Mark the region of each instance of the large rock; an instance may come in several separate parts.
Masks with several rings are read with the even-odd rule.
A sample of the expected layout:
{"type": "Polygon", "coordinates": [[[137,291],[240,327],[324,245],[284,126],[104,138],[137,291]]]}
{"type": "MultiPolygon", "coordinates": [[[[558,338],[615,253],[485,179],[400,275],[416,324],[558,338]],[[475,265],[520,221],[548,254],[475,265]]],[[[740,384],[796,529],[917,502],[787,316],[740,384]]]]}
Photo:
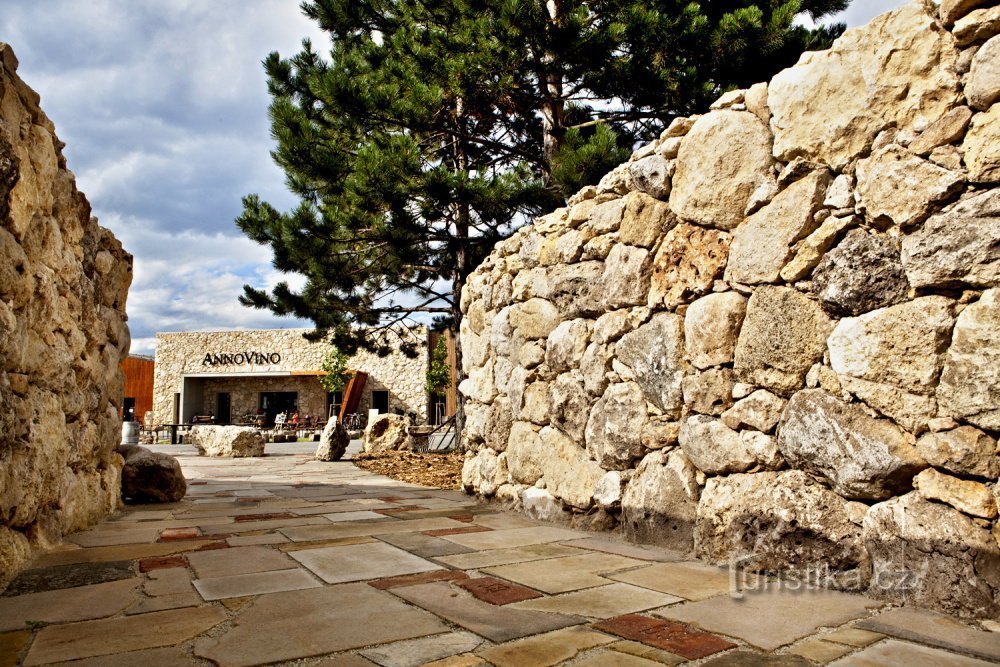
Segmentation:
{"type": "Polygon", "coordinates": [[[734,291],[707,295],[690,304],[684,317],[684,338],[686,353],[691,364],[700,369],[731,363],[734,358],[736,344],[746,311],[746,298],[734,291]]]}
{"type": "Polygon", "coordinates": [[[1000,289],[992,289],[984,292],[979,301],[966,307],[957,318],[951,345],[947,353],[937,394],[941,416],[952,416],[988,430],[1000,430],[1000,289]]]}
{"type": "Polygon", "coordinates": [[[363,451],[373,453],[400,450],[411,450],[413,446],[413,439],[408,430],[412,425],[409,418],[403,415],[389,414],[381,414],[376,417],[366,426],[363,437],[363,451]]]}
{"type": "MultiPolygon", "coordinates": [[[[994,104],[987,112],[976,115],[962,145],[965,152],[965,160],[969,173],[969,180],[976,183],[993,184],[1000,182],[1000,105],[994,104]]],[[[996,57],[1000,60],[1000,54],[996,57]]]]}
{"type": "Polygon", "coordinates": [[[532,298],[524,302],[513,306],[510,312],[510,323],[514,330],[515,335],[530,340],[547,338],[560,322],[560,317],[557,307],[549,301],[539,298],[532,298]]]}
{"type": "Polygon", "coordinates": [[[972,60],[971,66],[965,84],[964,92],[971,106],[977,109],[986,110],[1000,98],[1000,42],[1000,36],[994,36],[985,43],[976,53],[972,60]]]}
{"type": "Polygon", "coordinates": [[[939,501],[972,516],[987,519],[994,519],[997,515],[997,505],[992,492],[981,482],[961,479],[929,468],[920,473],[913,479],[914,487],[925,499],[939,501]]]}
{"type": "Polygon", "coordinates": [[[813,274],[813,288],[825,310],[834,315],[855,315],[906,301],[909,290],[909,286],[896,244],[893,240],[858,229],[849,231],[841,242],[820,261],[813,274]]]}
{"type": "Polygon", "coordinates": [[[1000,34],[1000,6],[994,6],[989,8],[978,9],[956,21],[952,31],[958,45],[962,47],[978,42],[984,41],[995,35],[1000,34]]]}
{"type": "Polygon", "coordinates": [[[822,390],[806,390],[796,393],[790,400],[778,428],[779,439],[778,444],[782,454],[791,466],[825,478],[839,495],[854,499],[881,500],[909,489],[914,475],[926,466],[908,435],[888,421],[870,417],[859,407],[845,402],[822,390]]]}
{"type": "Polygon", "coordinates": [[[661,155],[653,154],[630,163],[629,168],[633,185],[640,191],[658,199],[667,199],[671,190],[671,179],[672,167],[670,162],[661,155]]]}
{"type": "Polygon", "coordinates": [[[487,446],[499,452],[503,452],[506,448],[513,420],[513,414],[510,399],[506,396],[498,396],[488,408],[483,429],[483,440],[487,446]]]}
{"type": "Polygon", "coordinates": [[[941,0],[939,13],[941,20],[946,26],[950,26],[976,8],[988,4],[991,0],[941,0]]]}
{"type": "Polygon", "coordinates": [[[889,145],[875,151],[871,157],[858,162],[856,172],[859,193],[870,220],[876,221],[884,218],[901,227],[910,227],[925,219],[935,204],[946,200],[961,191],[965,180],[962,174],[948,170],[915,155],[899,145],[889,145]]]}
{"type": "Polygon", "coordinates": [[[646,401],[639,386],[633,382],[611,384],[593,407],[588,420],[585,434],[587,450],[591,457],[607,470],[624,470],[632,467],[632,463],[643,454],[640,435],[647,418],[646,401]]]}
{"type": "Polygon", "coordinates": [[[741,381],[763,387],[780,394],[787,394],[801,387],[809,368],[822,358],[831,323],[818,304],[791,288],[763,286],[755,291],[748,303],[746,316],[739,337],[735,354],[735,372],[741,381]]]}
{"type": "Polygon", "coordinates": [[[257,428],[229,425],[227,426],[195,426],[191,428],[190,435],[192,444],[198,449],[200,455],[235,458],[264,456],[265,442],[264,437],[257,428]]]}
{"type": "Polygon", "coordinates": [[[550,423],[577,442],[583,442],[591,405],[591,399],[581,379],[574,373],[564,373],[556,378],[550,385],[550,423]]]}
{"type": "Polygon", "coordinates": [[[670,194],[670,207],[678,217],[704,225],[727,230],[736,228],[743,220],[743,215],[752,194],[760,185],[772,178],[771,137],[767,127],[754,114],[743,111],[722,110],[712,112],[699,118],[681,142],[670,194]]]}
{"type": "Polygon", "coordinates": [[[670,210],[668,204],[638,192],[631,192],[626,198],[626,208],[621,225],[619,242],[638,247],[651,248],[662,238],[663,234],[677,224],[677,220],[670,210]]]}
{"type": "Polygon", "coordinates": [[[541,466],[539,458],[542,447],[541,439],[538,433],[539,427],[527,422],[519,421],[513,421],[506,449],[507,463],[512,482],[528,485],[534,485],[542,476],[544,472],[541,466]]]}
{"type": "Polygon", "coordinates": [[[768,86],[768,104],[772,113],[771,127],[774,132],[774,155],[785,162],[802,155],[823,162],[841,172],[855,159],[867,153],[877,133],[890,126],[912,132],[933,123],[948,112],[959,100],[959,82],[956,70],[957,55],[952,37],[921,3],[909,3],[899,9],[877,17],[865,26],[849,30],[827,51],[805,52],[796,65],[777,74],[768,86]]]}
{"type": "Polygon", "coordinates": [[[648,304],[653,307],[673,308],[694,298],[710,292],[716,279],[722,276],[728,257],[731,234],[688,224],[678,224],[666,234],[653,260],[648,304]]]}
{"type": "Polygon", "coordinates": [[[896,602],[935,608],[949,613],[972,617],[995,617],[1000,610],[1000,547],[988,530],[978,527],[967,517],[952,508],[925,500],[917,493],[910,494],[874,505],[868,512],[863,522],[863,540],[873,562],[873,574],[868,595],[896,602]]]}
{"type": "Polygon", "coordinates": [[[700,489],[697,480],[697,472],[683,453],[675,449],[671,451],[658,451],[648,454],[640,463],[627,485],[621,500],[623,532],[628,539],[639,542],[656,543],[678,551],[691,552],[700,489]]]}
{"type": "Polygon", "coordinates": [[[569,505],[584,509],[591,507],[594,488],[605,472],[598,464],[588,458],[587,451],[559,431],[551,427],[545,427],[538,431],[531,425],[524,422],[514,422],[506,454],[509,471],[512,479],[518,483],[533,485],[540,479],[544,479],[546,489],[553,495],[569,505]]]}
{"type": "Polygon", "coordinates": [[[346,428],[338,419],[330,419],[325,426],[320,438],[315,455],[316,460],[331,462],[340,460],[343,456],[350,442],[350,436],[346,428]]]}
{"type": "Polygon", "coordinates": [[[936,288],[970,286],[987,287],[1000,285],[1000,213],[1000,190],[994,189],[965,199],[941,213],[932,216],[917,230],[902,239],[902,262],[909,282],[916,288],[931,287],[936,288]]]}
{"type": "Polygon", "coordinates": [[[827,576],[826,585],[859,590],[867,583],[868,558],[862,543],[860,527],[851,521],[846,502],[801,471],[794,470],[783,472],[764,472],[709,479],[698,504],[695,544],[697,556],[718,564],[727,563],[745,570],[809,574],[823,568],[827,576]]]}
{"type": "Polygon", "coordinates": [[[963,426],[950,431],[924,434],[917,442],[917,448],[920,455],[931,465],[956,474],[977,476],[994,481],[1000,474],[1000,462],[998,458],[997,442],[987,434],[971,426],[963,426]]]}
{"type": "Polygon", "coordinates": [[[118,450],[126,461],[122,469],[122,498],[134,503],[168,503],[180,501],[186,493],[187,485],[179,463],[176,458],[164,453],[155,453],[143,447],[133,446],[123,446],[118,450]]]}
{"type": "Polygon", "coordinates": [[[551,371],[557,373],[578,367],[589,342],[591,325],[588,320],[576,319],[560,323],[549,335],[547,339],[545,361],[551,371]]]}
{"type": "Polygon", "coordinates": [[[952,144],[962,139],[972,117],[972,112],[967,106],[961,106],[953,109],[923,131],[908,147],[910,152],[917,155],[925,156],[932,152],[936,147],[952,144]]]}
{"type": "Polygon", "coordinates": [[[680,446],[690,460],[699,470],[711,474],[724,474],[747,471],[757,463],[755,456],[737,431],[730,429],[717,419],[704,415],[693,415],[682,423],[679,434],[680,446]]]}
{"type": "Polygon", "coordinates": [[[735,231],[725,274],[726,281],[748,284],[771,283],[777,282],[782,269],[793,255],[792,246],[817,228],[813,215],[822,204],[831,179],[827,170],[817,170],[795,182],[781,192],[768,204],[749,217],[735,231]]]}
{"type": "Polygon", "coordinates": [[[732,393],[735,383],[733,369],[725,368],[714,368],[699,372],[685,375],[682,381],[682,388],[684,403],[689,411],[706,415],[720,415],[733,404],[732,393]]]}
{"type": "Polygon", "coordinates": [[[645,398],[669,415],[679,416],[683,405],[682,378],[686,368],[684,338],[684,321],[681,316],[670,313],[658,313],[647,323],[621,338],[615,347],[618,360],[631,368],[645,398]]]}
{"type": "Polygon", "coordinates": [[[604,272],[604,263],[599,261],[588,261],[553,267],[549,272],[549,298],[556,307],[563,318],[571,319],[577,317],[594,315],[600,312],[600,280],[604,272]]]}
{"type": "Polygon", "coordinates": [[[652,263],[649,251],[641,248],[620,244],[613,247],[605,262],[605,268],[600,285],[603,306],[608,309],[646,304],[649,292],[652,263]]]}

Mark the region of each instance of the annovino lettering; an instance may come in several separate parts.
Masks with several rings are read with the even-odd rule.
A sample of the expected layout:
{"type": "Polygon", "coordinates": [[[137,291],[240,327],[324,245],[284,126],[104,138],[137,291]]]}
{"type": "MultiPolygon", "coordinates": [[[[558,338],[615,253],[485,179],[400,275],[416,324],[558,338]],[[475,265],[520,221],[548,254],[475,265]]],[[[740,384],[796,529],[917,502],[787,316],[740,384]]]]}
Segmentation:
{"type": "Polygon", "coordinates": [[[265,353],[253,351],[246,351],[233,354],[227,353],[206,353],[202,362],[202,366],[232,365],[254,365],[277,364],[281,362],[281,355],[278,353],[265,353]]]}

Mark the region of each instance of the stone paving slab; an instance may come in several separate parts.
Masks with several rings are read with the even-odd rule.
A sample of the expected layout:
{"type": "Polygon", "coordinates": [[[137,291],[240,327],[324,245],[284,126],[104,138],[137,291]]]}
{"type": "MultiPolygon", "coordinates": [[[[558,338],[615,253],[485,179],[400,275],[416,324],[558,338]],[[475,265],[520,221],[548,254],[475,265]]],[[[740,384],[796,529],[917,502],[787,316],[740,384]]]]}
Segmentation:
{"type": "Polygon", "coordinates": [[[552,594],[609,584],[609,580],[598,575],[628,568],[647,565],[643,561],[605,553],[586,553],[579,555],[486,568],[483,572],[519,583],[552,594]]]}
{"type": "Polygon", "coordinates": [[[198,606],[202,604],[203,600],[193,588],[190,592],[165,595],[154,597],[141,599],[125,611],[127,615],[143,614],[156,611],[198,606]]]}
{"type": "Polygon", "coordinates": [[[203,661],[192,657],[183,649],[178,647],[169,647],[137,651],[115,655],[109,655],[67,662],[53,663],[53,667],[187,667],[202,666],[207,664],[203,661]]]}
{"type": "Polygon", "coordinates": [[[415,667],[463,653],[473,651],[485,642],[482,638],[472,633],[461,631],[455,631],[444,634],[397,642],[359,651],[360,655],[374,663],[383,667],[415,667]]]}
{"type": "Polygon", "coordinates": [[[286,569],[297,566],[295,562],[281,553],[263,546],[248,546],[219,550],[189,553],[186,558],[198,577],[202,579],[257,572],[286,569]]]}
{"type": "Polygon", "coordinates": [[[425,558],[444,556],[466,553],[473,553],[473,550],[443,539],[426,535],[422,533],[392,533],[374,536],[379,540],[406,550],[415,555],[425,558]]]}
{"type": "Polygon", "coordinates": [[[908,667],[984,667],[997,663],[954,654],[938,649],[891,639],[866,648],[859,652],[831,663],[834,667],[882,667],[886,665],[904,665],[908,667]]]}
{"type": "Polygon", "coordinates": [[[674,665],[682,663],[686,660],[678,655],[637,642],[629,640],[621,640],[607,646],[609,650],[649,660],[659,664],[674,665]]]}
{"type": "Polygon", "coordinates": [[[69,550],[42,554],[32,563],[33,567],[48,567],[60,565],[128,560],[162,556],[188,552],[197,550],[210,544],[212,540],[205,539],[180,542],[141,544],[69,550]]]}
{"type": "Polygon", "coordinates": [[[700,600],[720,594],[728,592],[730,587],[728,571],[708,565],[692,562],[659,564],[618,574],[608,575],[610,579],[648,588],[690,600],[700,600]]]}
{"type": "Polygon", "coordinates": [[[546,667],[571,659],[586,650],[615,641],[615,637],[583,627],[572,627],[542,634],[477,651],[478,655],[497,667],[521,667],[527,665],[546,667]]]}
{"type": "Polygon", "coordinates": [[[660,562],[668,562],[681,560],[683,555],[661,548],[627,543],[607,537],[589,537],[587,538],[566,541],[561,543],[569,546],[618,555],[641,560],[660,562]]]}
{"type": "Polygon", "coordinates": [[[342,583],[402,575],[441,569],[438,565],[385,543],[375,543],[302,550],[289,554],[296,560],[327,583],[342,583]]]}
{"type": "Polygon", "coordinates": [[[195,580],[194,585],[201,597],[207,601],[229,598],[297,590],[319,587],[321,584],[300,568],[289,569],[233,575],[195,580]]]}
{"type": "Polygon", "coordinates": [[[932,645],[946,649],[970,654],[986,660],[1000,663],[1000,633],[977,630],[943,614],[921,609],[909,608],[896,608],[887,610],[872,618],[861,621],[856,625],[863,629],[903,639],[932,645]]]}
{"type": "Polygon", "coordinates": [[[27,646],[31,639],[31,632],[22,629],[21,631],[0,633],[0,667],[15,667],[19,662],[19,658],[21,653],[27,646]]]}
{"type": "Polygon", "coordinates": [[[606,649],[599,649],[590,653],[582,658],[573,662],[574,667],[626,667],[659,667],[662,663],[637,656],[606,649]]]}
{"type": "Polygon", "coordinates": [[[649,610],[683,601],[682,598],[622,583],[613,584],[516,603],[515,608],[561,613],[574,614],[596,619],[604,619],[616,616],[649,610]]]}
{"type": "Polygon", "coordinates": [[[552,543],[548,543],[515,548],[478,551],[472,550],[468,553],[437,558],[436,560],[460,569],[475,569],[561,557],[579,555],[586,552],[574,548],[552,543]]]}
{"type": "Polygon", "coordinates": [[[36,593],[127,579],[135,576],[131,561],[124,560],[101,563],[80,563],[28,570],[21,572],[8,586],[2,594],[4,598],[29,593],[36,593]]]}
{"type": "Polygon", "coordinates": [[[629,614],[608,619],[593,625],[596,629],[679,655],[690,660],[702,658],[736,647],[735,644],[723,638],[680,623],[655,618],[643,615],[629,614]]]}
{"type": "Polygon", "coordinates": [[[325,525],[312,525],[280,529],[280,532],[293,541],[307,541],[348,537],[380,535],[395,532],[418,532],[434,529],[460,527],[462,523],[446,518],[430,518],[426,519],[402,520],[382,520],[370,522],[353,522],[333,524],[324,519],[325,525]]]}
{"type": "Polygon", "coordinates": [[[107,617],[118,613],[134,603],[141,580],[133,578],[118,581],[24,595],[0,599],[0,632],[24,629],[27,622],[63,623],[107,617]]]}
{"type": "Polygon", "coordinates": [[[565,529],[545,526],[493,530],[489,532],[468,534],[448,535],[443,538],[461,545],[479,550],[510,548],[574,539],[579,537],[579,533],[565,529]]]}
{"type": "Polygon", "coordinates": [[[491,577],[480,577],[472,579],[468,579],[458,582],[457,585],[470,592],[473,596],[482,601],[499,606],[542,597],[541,593],[522,586],[491,577]]]}

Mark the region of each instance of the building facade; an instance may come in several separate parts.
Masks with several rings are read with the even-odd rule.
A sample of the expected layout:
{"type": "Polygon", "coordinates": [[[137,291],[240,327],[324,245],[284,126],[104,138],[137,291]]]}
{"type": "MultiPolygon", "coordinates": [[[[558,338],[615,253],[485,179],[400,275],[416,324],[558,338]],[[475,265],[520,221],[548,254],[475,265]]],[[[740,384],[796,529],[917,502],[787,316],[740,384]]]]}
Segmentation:
{"type": "Polygon", "coordinates": [[[141,355],[129,355],[121,364],[125,380],[124,396],[121,411],[123,421],[136,421],[145,423],[146,413],[152,411],[153,403],[155,362],[153,357],[141,355]]]}
{"type": "MultiPolygon", "coordinates": [[[[308,329],[288,329],[171,333],[158,333],[154,381],[153,424],[189,423],[197,416],[212,416],[216,423],[243,423],[261,415],[269,425],[278,413],[297,411],[303,420],[308,416],[325,420],[338,407],[341,396],[327,392],[320,383],[322,361],[331,347],[326,343],[314,343],[303,338],[308,329]]],[[[427,423],[429,402],[425,384],[429,360],[427,328],[415,327],[399,333],[417,343],[417,356],[410,358],[399,352],[397,342],[392,353],[385,357],[361,351],[348,360],[348,369],[368,374],[357,412],[366,414],[369,409],[406,414],[419,424],[427,423]]]]}

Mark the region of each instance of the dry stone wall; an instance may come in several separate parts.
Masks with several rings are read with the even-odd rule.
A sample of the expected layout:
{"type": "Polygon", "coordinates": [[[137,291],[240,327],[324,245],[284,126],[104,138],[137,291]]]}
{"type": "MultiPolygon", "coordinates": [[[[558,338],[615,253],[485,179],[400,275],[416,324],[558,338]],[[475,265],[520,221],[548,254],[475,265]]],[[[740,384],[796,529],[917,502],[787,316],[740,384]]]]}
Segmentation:
{"type": "Polygon", "coordinates": [[[829,51],[803,54],[798,64],[749,89],[727,93],[703,116],[676,119],[660,138],[554,212],[503,241],[470,278],[462,296],[466,414],[464,487],[540,516],[661,543],[714,562],[816,578],[823,584],[973,616],[994,616],[1000,609],[997,439],[1000,429],[1000,18],[993,3],[945,1],[942,6],[916,1],[844,34],[829,51]]]}
{"type": "Polygon", "coordinates": [[[114,451],[121,438],[119,412],[125,382],[119,366],[131,345],[124,305],[132,274],[131,259],[111,233],[99,226],[66,164],[52,123],[39,107],[39,97],[16,75],[17,61],[10,47],[0,42],[0,589],[27,563],[32,548],[56,544],[64,534],[87,527],[117,508],[122,460],[114,451]]]}

